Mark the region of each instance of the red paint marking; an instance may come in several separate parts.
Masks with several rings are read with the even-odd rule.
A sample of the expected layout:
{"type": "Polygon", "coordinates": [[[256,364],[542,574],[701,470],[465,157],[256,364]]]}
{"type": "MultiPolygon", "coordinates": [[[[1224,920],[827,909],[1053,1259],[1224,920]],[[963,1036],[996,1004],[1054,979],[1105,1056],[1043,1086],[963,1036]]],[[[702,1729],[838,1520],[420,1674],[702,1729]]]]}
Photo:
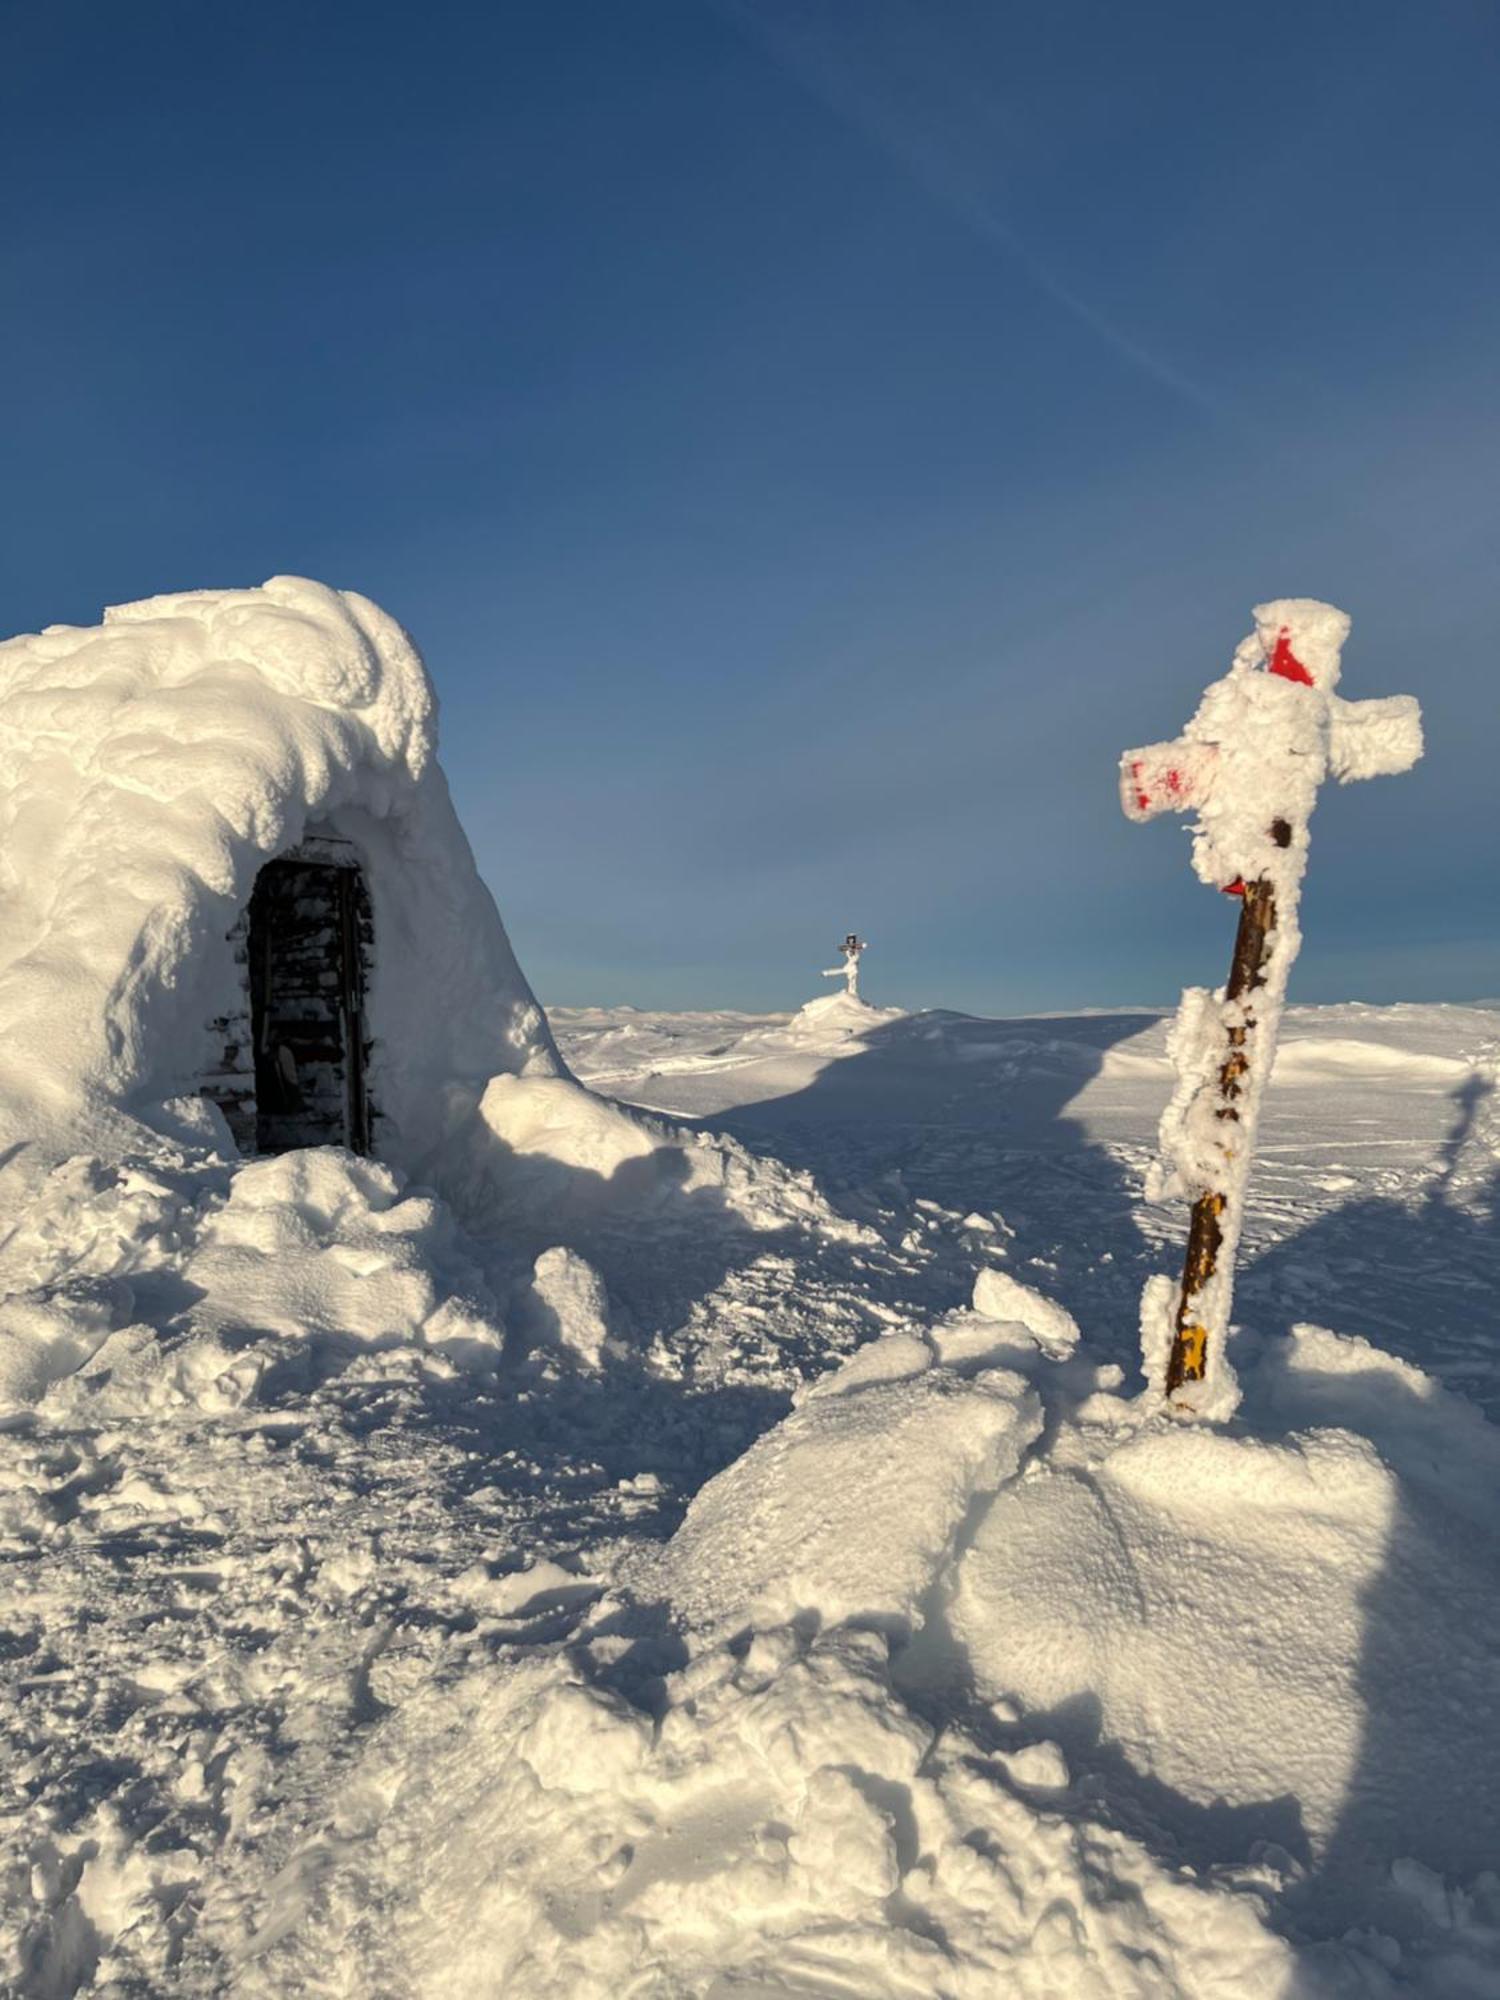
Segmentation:
{"type": "Polygon", "coordinates": [[[1177,768],[1170,767],[1149,779],[1143,777],[1143,766],[1141,760],[1133,760],[1130,766],[1130,774],[1135,786],[1135,799],[1139,810],[1146,811],[1164,801],[1168,805],[1175,805],[1190,801],[1193,789],[1190,778],[1177,768]]]}
{"type": "Polygon", "coordinates": [[[1268,668],[1269,672],[1302,685],[1314,686],[1313,677],[1291,650],[1289,628],[1281,627],[1268,668]]]}

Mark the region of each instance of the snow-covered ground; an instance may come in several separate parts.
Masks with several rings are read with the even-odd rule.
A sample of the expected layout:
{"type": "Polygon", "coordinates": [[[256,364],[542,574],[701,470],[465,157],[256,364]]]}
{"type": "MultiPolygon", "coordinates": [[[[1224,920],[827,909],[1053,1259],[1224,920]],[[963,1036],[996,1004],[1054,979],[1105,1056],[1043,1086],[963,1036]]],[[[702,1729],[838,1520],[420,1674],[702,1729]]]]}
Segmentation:
{"type": "Polygon", "coordinates": [[[1267,1106],[1236,1307],[1243,1406],[1231,1426],[1182,1425],[1139,1396],[1137,1306],[1144,1274],[1170,1265],[1184,1219],[1140,1192],[1171,1077],[1160,1018],[1132,1012],[1002,1021],[824,1006],[798,1018],[556,1009],[562,1055],[592,1088],[700,1130],[624,1123],[561,1080],[506,1079],[490,1119],[516,1169],[502,1227],[332,1150],[237,1165],[191,1130],[143,1155],[67,1162],[5,1214],[0,1450],[5,1886],[0,1988],[29,1995],[682,1996],[1500,1994],[1500,1647],[1497,1010],[1436,1006],[1291,1009],[1267,1106]]]}

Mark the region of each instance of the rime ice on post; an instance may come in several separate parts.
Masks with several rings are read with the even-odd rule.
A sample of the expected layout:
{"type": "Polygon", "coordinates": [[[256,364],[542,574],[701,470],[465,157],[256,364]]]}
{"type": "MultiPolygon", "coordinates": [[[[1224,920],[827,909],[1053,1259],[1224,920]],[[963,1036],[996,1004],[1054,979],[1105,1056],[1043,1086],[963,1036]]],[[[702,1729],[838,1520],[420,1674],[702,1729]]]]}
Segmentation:
{"type": "Polygon", "coordinates": [[[868,947],[867,942],[860,939],[855,932],[848,933],[839,948],[844,962],[840,967],[825,969],[822,976],[832,978],[842,977],[845,981],[847,997],[855,1000],[859,999],[858,988],[858,969],[860,956],[868,947]]]}
{"type": "Polygon", "coordinates": [[[1162,1379],[1173,1404],[1209,1418],[1230,1415],[1238,1396],[1223,1350],[1231,1311],[1234,1265],[1261,1098],[1270,1071],[1288,978],[1300,944],[1298,905],[1318,787],[1330,772],[1342,782],[1408,770],[1423,752],[1419,706],[1409,695],[1347,703],[1334,692],[1350,621],[1345,613],[1315,600],[1289,598],[1255,608],[1255,630],[1238,647],[1230,673],[1209,688],[1180,739],[1127,753],[1121,761],[1121,800],[1128,818],[1142,821],[1172,810],[1194,812],[1193,866],[1200,879],[1242,899],[1230,977],[1223,990],[1187,989],[1168,1041],[1178,1081],[1161,1126],[1162,1158],[1151,1193],[1190,1195],[1194,1205],[1180,1289],[1163,1275],[1149,1279],[1141,1301],[1142,1342],[1148,1380],[1162,1379]]]}

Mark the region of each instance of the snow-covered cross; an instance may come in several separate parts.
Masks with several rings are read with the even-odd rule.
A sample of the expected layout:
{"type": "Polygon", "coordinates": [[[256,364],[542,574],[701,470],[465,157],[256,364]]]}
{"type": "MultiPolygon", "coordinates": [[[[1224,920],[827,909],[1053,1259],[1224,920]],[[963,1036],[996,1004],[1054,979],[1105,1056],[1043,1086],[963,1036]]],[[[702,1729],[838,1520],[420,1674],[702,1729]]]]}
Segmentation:
{"type": "Polygon", "coordinates": [[[1210,686],[1180,738],[1126,753],[1121,762],[1121,799],[1128,818],[1142,821],[1171,810],[1195,813],[1193,865],[1201,880],[1243,899],[1230,976],[1223,990],[1187,989],[1169,1040],[1178,1084],[1161,1126],[1162,1160],[1153,1181],[1152,1195],[1189,1194],[1194,1203],[1181,1285],[1161,1276],[1148,1280],[1142,1302],[1142,1340],[1148,1378],[1164,1379],[1168,1397],[1208,1417],[1230,1414],[1237,1396],[1223,1352],[1232,1300],[1234,1262],[1262,1092],[1271,1070],[1287,981],[1301,941],[1296,915],[1308,848],[1308,824],[1321,783],[1330,773],[1342,782],[1405,771],[1422,755],[1421,718],[1416,698],[1402,695],[1349,703],[1335,693],[1350,618],[1316,599],[1286,599],[1255,607],[1255,629],[1238,647],[1230,673],[1210,686]]]}
{"type": "Polygon", "coordinates": [[[825,969],[822,976],[833,978],[842,977],[845,981],[847,994],[852,999],[858,999],[858,971],[860,955],[868,948],[867,942],[860,939],[856,933],[850,932],[839,947],[843,962],[839,967],[825,969]]]}

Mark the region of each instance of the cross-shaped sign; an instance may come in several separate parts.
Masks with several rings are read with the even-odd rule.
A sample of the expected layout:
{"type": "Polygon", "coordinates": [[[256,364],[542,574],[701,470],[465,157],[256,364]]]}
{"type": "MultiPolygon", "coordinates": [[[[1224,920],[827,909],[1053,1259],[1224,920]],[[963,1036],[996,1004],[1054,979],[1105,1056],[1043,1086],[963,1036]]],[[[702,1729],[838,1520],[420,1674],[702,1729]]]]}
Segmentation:
{"type": "Polygon", "coordinates": [[[840,967],[826,969],[821,976],[845,979],[847,997],[858,999],[858,977],[859,959],[869,945],[854,932],[849,932],[839,947],[844,962],[840,967]]]}
{"type": "Polygon", "coordinates": [[[1230,674],[1210,686],[1179,740],[1128,752],[1121,761],[1121,800],[1128,818],[1142,821],[1171,810],[1195,813],[1193,864],[1201,879],[1243,899],[1230,977],[1222,991],[1187,990],[1169,1041],[1179,1081],[1161,1128],[1163,1167],[1157,1191],[1191,1194],[1193,1206],[1181,1285],[1162,1277],[1149,1279],[1142,1303],[1142,1334],[1148,1375],[1163,1369],[1167,1395],[1179,1406],[1207,1415],[1229,1414],[1236,1396],[1223,1351],[1232,1300],[1233,1271],[1262,1091],[1274,1061],[1276,1034],[1290,970],[1300,944],[1297,911],[1308,846],[1308,822],[1326,775],[1345,781],[1406,771],[1422,753],[1420,710],[1409,695],[1347,703],[1334,692],[1350,621],[1345,613],[1315,600],[1289,598],[1255,608],[1255,631],[1238,647],[1230,674]]]}

